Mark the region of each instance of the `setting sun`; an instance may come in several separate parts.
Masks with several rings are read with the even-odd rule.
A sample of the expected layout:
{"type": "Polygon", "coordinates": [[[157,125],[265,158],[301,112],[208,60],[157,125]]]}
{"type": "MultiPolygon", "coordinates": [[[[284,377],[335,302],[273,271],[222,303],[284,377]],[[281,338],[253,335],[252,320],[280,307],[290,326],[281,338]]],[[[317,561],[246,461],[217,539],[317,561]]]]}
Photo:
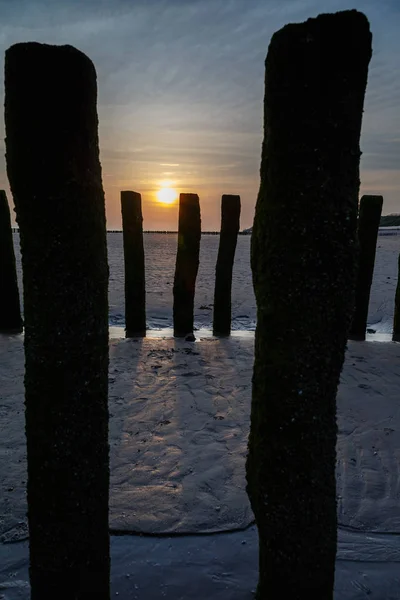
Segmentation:
{"type": "Polygon", "coordinates": [[[157,201],[163,204],[173,204],[178,198],[178,194],[176,190],[172,188],[166,187],[164,187],[157,191],[157,201]]]}

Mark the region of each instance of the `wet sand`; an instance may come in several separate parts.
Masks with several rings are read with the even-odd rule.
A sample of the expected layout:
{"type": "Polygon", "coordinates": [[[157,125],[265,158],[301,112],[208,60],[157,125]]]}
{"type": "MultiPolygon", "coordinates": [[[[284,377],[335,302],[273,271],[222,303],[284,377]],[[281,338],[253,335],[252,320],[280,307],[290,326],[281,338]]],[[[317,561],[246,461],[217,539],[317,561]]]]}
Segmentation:
{"type": "MultiPolygon", "coordinates": [[[[257,583],[258,539],[245,489],[244,470],[249,422],[255,317],[255,303],[249,265],[250,237],[239,237],[234,271],[232,316],[234,332],[230,338],[215,340],[211,334],[214,271],[219,236],[203,236],[195,303],[196,343],[172,340],[172,285],[177,236],[145,235],[148,337],[143,340],[124,340],[122,234],[108,234],[110,272],[110,360],[109,385],[111,475],[110,510],[112,598],[150,600],[162,598],[183,599],[243,600],[252,598],[257,583]]],[[[390,342],[400,236],[379,236],[369,313],[367,342],[349,342],[338,394],[337,493],[339,532],[335,590],[335,600],[359,600],[366,598],[393,600],[400,598],[400,393],[400,345],[390,342]]],[[[24,430],[23,335],[0,337],[0,413],[2,429],[0,448],[0,600],[29,600],[28,553],[25,492],[26,464],[24,430]]],[[[15,234],[19,282],[21,275],[18,239],[15,234]]]]}
{"type": "MultiPolygon", "coordinates": [[[[177,236],[173,234],[167,235],[151,233],[144,235],[146,274],[146,315],[148,329],[158,330],[172,327],[173,285],[177,240],[177,236]]],[[[400,251],[400,236],[386,236],[382,235],[378,238],[374,277],[371,293],[368,322],[373,329],[381,333],[390,333],[392,325],[398,266],[396,261],[400,251]]],[[[250,252],[251,236],[239,236],[234,263],[232,289],[232,329],[237,330],[254,330],[256,323],[256,305],[252,283],[250,264],[250,252]]],[[[201,239],[199,272],[197,277],[194,313],[195,327],[210,329],[212,325],[215,270],[219,240],[219,236],[211,235],[203,235],[201,239]]],[[[122,237],[122,233],[109,233],[107,237],[110,272],[109,293],[110,325],[123,327],[125,320],[124,291],[124,271],[122,237]]],[[[22,291],[22,276],[18,234],[14,234],[14,244],[16,255],[19,286],[22,291]]]]}
{"type": "MultiPolygon", "coordinates": [[[[202,598],[206,592],[211,598],[251,598],[257,579],[257,536],[245,489],[244,471],[250,407],[253,339],[249,336],[222,339],[204,338],[193,344],[181,340],[148,338],[141,340],[110,339],[110,369],[109,373],[111,476],[110,503],[110,529],[112,536],[112,591],[123,598],[202,598]]],[[[337,491],[339,531],[336,588],[336,599],[399,598],[400,526],[400,397],[398,393],[400,378],[400,344],[389,342],[349,342],[338,395],[337,491]]],[[[23,336],[1,336],[0,341],[0,380],[3,384],[0,411],[3,423],[0,447],[0,484],[5,491],[0,500],[0,592],[6,599],[29,598],[25,489],[26,473],[23,405],[23,336]]]]}

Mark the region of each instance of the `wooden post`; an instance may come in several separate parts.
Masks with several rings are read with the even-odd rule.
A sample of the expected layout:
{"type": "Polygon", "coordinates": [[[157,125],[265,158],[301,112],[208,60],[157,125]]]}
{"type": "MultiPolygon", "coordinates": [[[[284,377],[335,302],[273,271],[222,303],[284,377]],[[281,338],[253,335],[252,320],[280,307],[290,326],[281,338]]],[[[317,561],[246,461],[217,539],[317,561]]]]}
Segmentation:
{"type": "Polygon", "coordinates": [[[398,277],[395,296],[394,317],[393,329],[392,340],[398,342],[400,341],[400,253],[398,259],[398,277]]]}
{"type": "Polygon", "coordinates": [[[261,168],[261,180],[252,235],[251,262],[257,306],[257,320],[250,431],[247,464],[247,489],[259,532],[259,580],[256,597],[261,600],[277,596],[311,600],[332,600],[337,536],[335,467],[336,463],[336,396],[353,309],[356,266],[356,231],[359,182],[359,142],[368,68],[371,55],[371,37],[368,21],[362,13],[351,11],[321,15],[304,23],[287,25],[272,36],[266,61],[264,132],[261,168]]]}
{"type": "Polygon", "coordinates": [[[233,266],[238,234],[240,225],[240,196],[236,195],[223,195],[221,206],[221,227],[219,247],[216,268],[213,320],[213,331],[214,335],[229,335],[231,330],[231,300],[232,278],[233,266]]]}
{"type": "Polygon", "coordinates": [[[174,337],[184,337],[193,333],[194,323],[194,305],[195,285],[198,271],[201,233],[201,224],[199,198],[197,194],[181,193],[179,207],[178,245],[177,252],[173,292],[174,299],[173,308],[174,337]]]}
{"type": "Polygon", "coordinates": [[[0,288],[1,292],[0,297],[0,333],[21,333],[23,329],[23,325],[21,316],[19,292],[18,288],[15,256],[13,242],[11,223],[10,212],[5,190],[0,190],[0,288]]]}
{"type": "Polygon", "coordinates": [[[24,288],[25,340],[25,406],[28,471],[27,491],[30,555],[31,599],[36,600],[47,598],[86,600],[90,598],[109,600],[109,573],[110,569],[108,519],[109,474],[108,419],[108,302],[107,298],[108,276],[104,195],[99,162],[96,71],[90,59],[72,46],[53,46],[36,43],[19,43],[7,50],[5,60],[5,111],[7,172],[15,202],[20,233],[24,288]]]}
{"type": "Polygon", "coordinates": [[[358,233],[359,251],[356,281],[355,308],[349,338],[353,340],[365,340],[371,286],[372,284],[378,234],[383,202],[383,196],[365,195],[361,197],[358,220],[358,233]]]}
{"type": "Polygon", "coordinates": [[[145,284],[145,267],[143,237],[143,225],[141,195],[133,191],[121,191],[121,198],[122,219],[123,233],[124,254],[125,276],[125,307],[126,337],[142,337],[146,335],[145,284]]]}

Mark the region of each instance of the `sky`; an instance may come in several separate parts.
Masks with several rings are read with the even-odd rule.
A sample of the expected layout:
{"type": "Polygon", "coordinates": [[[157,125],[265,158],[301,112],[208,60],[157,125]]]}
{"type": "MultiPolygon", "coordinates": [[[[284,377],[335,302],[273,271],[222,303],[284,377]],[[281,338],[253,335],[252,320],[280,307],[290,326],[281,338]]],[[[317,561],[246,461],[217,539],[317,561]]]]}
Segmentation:
{"type": "MultiPolygon", "coordinates": [[[[264,63],[272,34],[289,22],[301,22],[320,13],[355,8],[367,14],[373,35],[373,56],[370,64],[361,139],[361,194],[383,194],[384,200],[383,215],[400,211],[400,0],[56,0],[0,0],[0,71],[4,73],[4,52],[11,44],[26,41],[73,45],[91,57],[97,71],[100,150],[108,229],[121,229],[120,191],[132,189],[142,194],[144,229],[177,230],[178,205],[157,202],[157,190],[168,185],[179,191],[199,194],[203,230],[218,230],[220,225],[221,194],[240,194],[242,203],[241,229],[252,226],[258,190],[263,121],[264,63]]],[[[0,187],[10,194],[5,170],[4,123],[0,121],[0,187]]],[[[3,77],[0,82],[0,103],[4,104],[3,77]]]]}

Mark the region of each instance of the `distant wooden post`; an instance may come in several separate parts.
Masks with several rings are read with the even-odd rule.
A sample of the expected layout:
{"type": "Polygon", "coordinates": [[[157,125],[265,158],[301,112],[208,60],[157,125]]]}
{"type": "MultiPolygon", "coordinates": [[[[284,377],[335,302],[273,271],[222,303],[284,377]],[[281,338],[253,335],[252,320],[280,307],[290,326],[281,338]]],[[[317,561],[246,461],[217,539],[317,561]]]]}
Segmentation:
{"type": "Polygon", "coordinates": [[[398,277],[396,291],[395,295],[394,318],[393,329],[393,333],[392,337],[393,341],[400,342],[400,255],[399,253],[398,262],[398,277]]]}
{"type": "Polygon", "coordinates": [[[356,10],[321,15],[304,23],[287,25],[272,36],[266,61],[264,118],[266,125],[262,150],[261,179],[251,243],[251,259],[257,311],[250,433],[246,468],[248,492],[259,532],[259,580],[256,599],[280,597],[313,600],[332,600],[333,594],[337,533],[335,472],[337,428],[336,417],[336,396],[354,304],[356,264],[356,232],[359,183],[359,142],[368,67],[371,55],[371,36],[367,18],[356,10]]]}
{"type": "Polygon", "coordinates": [[[122,219],[123,233],[124,254],[125,276],[125,307],[126,337],[136,337],[145,336],[146,332],[145,287],[145,267],[143,237],[143,223],[141,197],[139,193],[132,191],[121,191],[121,198],[122,219]]]}
{"type": "Polygon", "coordinates": [[[97,88],[95,68],[89,58],[71,46],[52,46],[35,43],[21,43],[8,48],[5,59],[5,110],[7,171],[16,206],[17,219],[20,231],[24,287],[25,343],[25,391],[28,474],[27,490],[29,531],[31,599],[85,600],[92,598],[109,600],[109,575],[110,569],[108,519],[109,475],[108,419],[108,275],[104,197],[98,146],[97,88]]]}
{"type": "Polygon", "coordinates": [[[181,193],[179,207],[178,243],[173,292],[174,301],[173,306],[174,337],[183,337],[193,333],[194,323],[194,304],[195,286],[198,270],[201,233],[201,224],[199,198],[197,194],[181,193]]]}
{"type": "Polygon", "coordinates": [[[238,234],[240,225],[240,196],[236,195],[223,195],[221,206],[221,227],[219,247],[216,268],[213,320],[213,331],[214,335],[229,335],[231,330],[231,295],[233,266],[238,234]]]}
{"type": "Polygon", "coordinates": [[[0,291],[0,333],[20,333],[23,329],[23,325],[21,316],[19,292],[18,288],[15,256],[13,242],[11,223],[10,212],[5,190],[0,190],[0,291]]]}
{"type": "Polygon", "coordinates": [[[355,307],[349,338],[355,340],[365,340],[371,286],[372,284],[378,234],[383,202],[383,196],[365,195],[361,197],[358,220],[358,237],[359,249],[358,264],[356,282],[355,307]]]}

